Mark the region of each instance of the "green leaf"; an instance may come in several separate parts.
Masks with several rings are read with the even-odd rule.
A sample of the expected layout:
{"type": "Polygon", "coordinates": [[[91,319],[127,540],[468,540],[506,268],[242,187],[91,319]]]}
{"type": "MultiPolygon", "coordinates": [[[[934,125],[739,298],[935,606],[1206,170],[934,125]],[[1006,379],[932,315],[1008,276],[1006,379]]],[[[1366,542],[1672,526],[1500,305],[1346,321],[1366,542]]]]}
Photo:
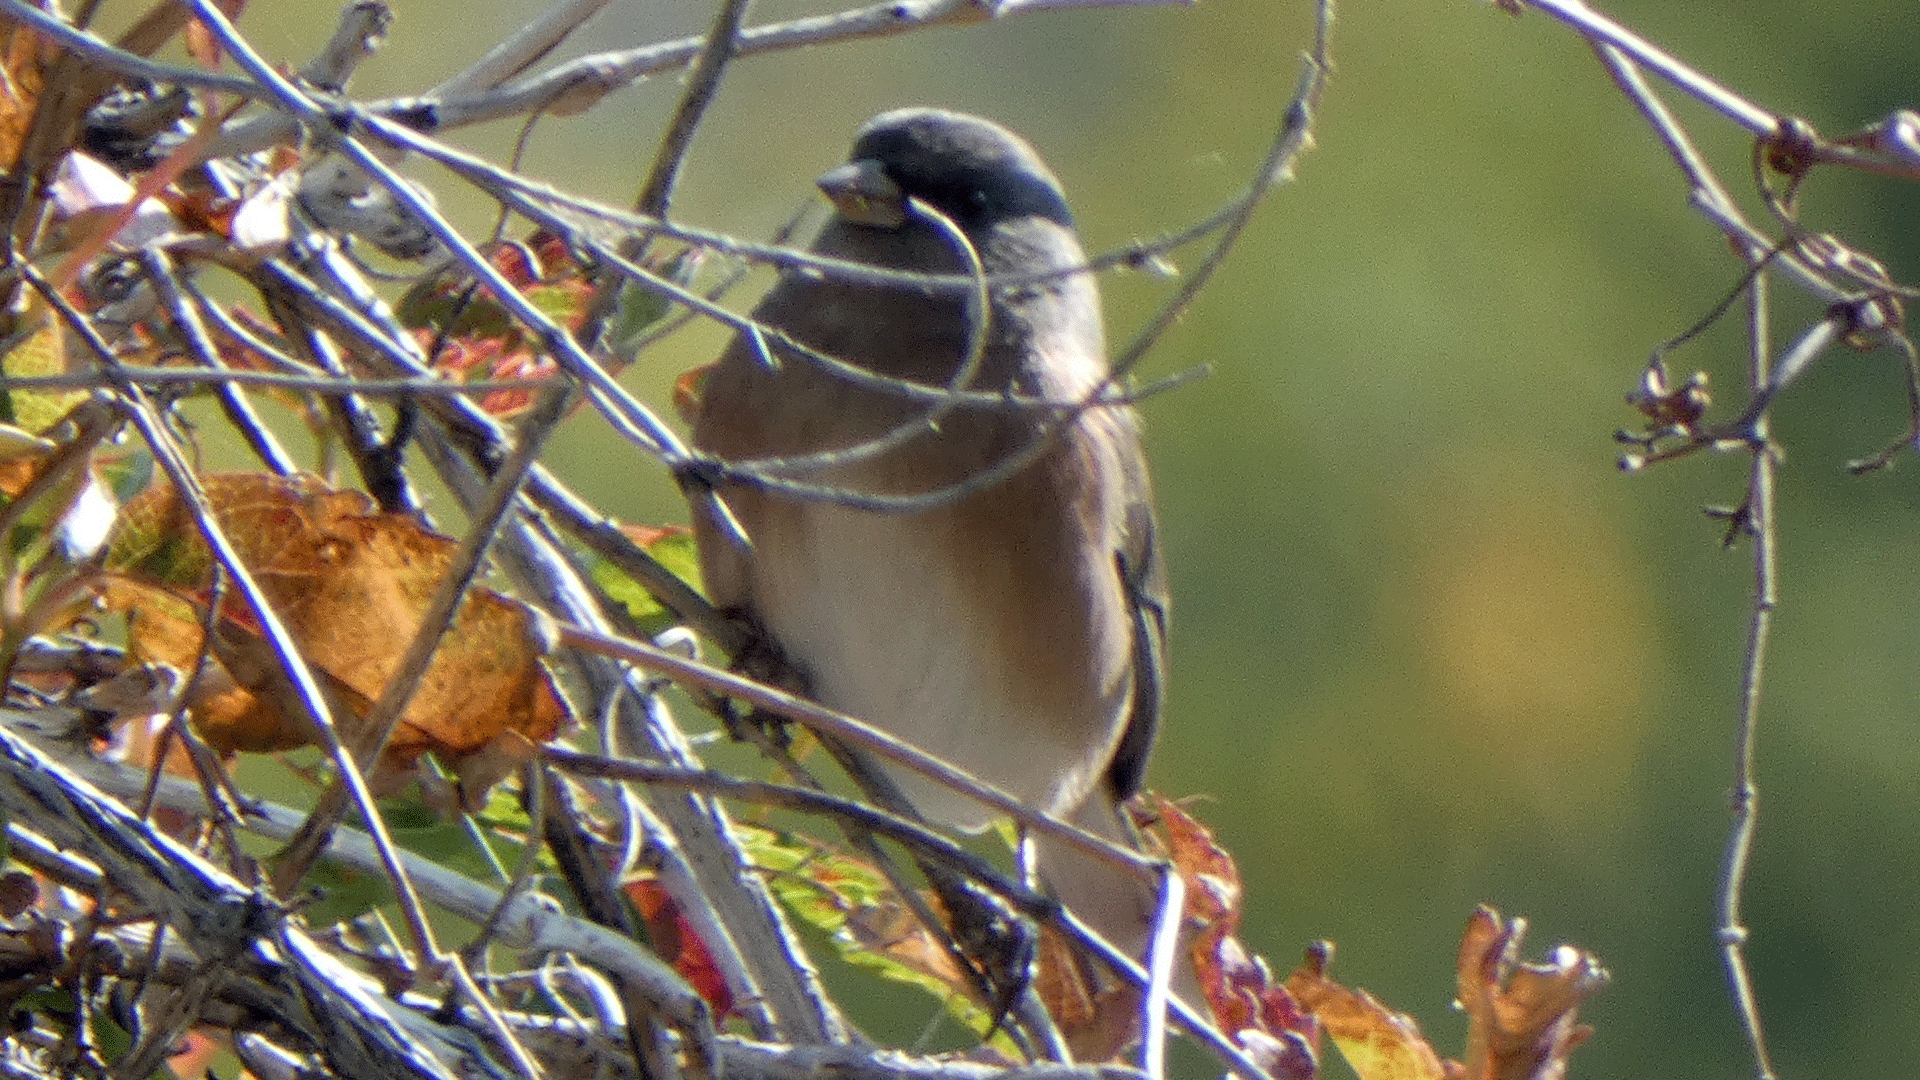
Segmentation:
{"type": "MultiPolygon", "coordinates": [[[[673,309],[673,303],[658,290],[650,289],[631,280],[624,280],[603,334],[603,340],[618,366],[631,363],[636,356],[640,340],[673,309]]],[[[659,276],[683,286],[691,281],[704,259],[703,249],[687,248],[651,266],[659,276]]]]}
{"type": "Polygon", "coordinates": [[[429,279],[407,290],[396,307],[396,315],[402,325],[412,329],[423,329],[450,336],[499,337],[513,329],[513,320],[504,307],[477,288],[456,287],[438,279],[429,279]]]}
{"type": "Polygon", "coordinates": [[[132,452],[109,459],[96,461],[96,471],[99,477],[112,491],[117,502],[124,505],[152,484],[155,470],[155,461],[152,452],[141,447],[132,452]]]}
{"type": "MultiPolygon", "coordinates": [[[[866,945],[849,924],[863,914],[879,916],[894,903],[892,886],[876,869],[861,861],[825,849],[807,840],[762,829],[740,828],[744,844],[753,863],[767,871],[770,890],[795,918],[826,933],[841,958],[882,978],[919,989],[945,1006],[954,1020],[982,1038],[995,1029],[993,1017],[964,994],[958,992],[941,977],[866,945]]],[[[993,1039],[1005,1053],[1015,1051],[1003,1034],[993,1039]]]]}
{"type": "MultiPolygon", "coordinates": [[[[609,596],[624,607],[632,618],[648,631],[658,633],[673,624],[673,617],[646,588],[612,563],[597,558],[589,569],[591,577],[609,596]]],[[[680,527],[656,530],[652,539],[641,543],[643,549],[676,577],[698,590],[701,584],[697,550],[691,531],[680,527]]]]}
{"type": "MultiPolygon", "coordinates": [[[[67,370],[64,332],[55,319],[45,312],[44,304],[36,301],[34,309],[21,318],[23,324],[39,323],[0,358],[0,372],[8,376],[47,376],[65,374],[67,370]]],[[[85,390],[9,390],[0,396],[6,419],[29,432],[44,432],[89,396],[85,390]]]]}

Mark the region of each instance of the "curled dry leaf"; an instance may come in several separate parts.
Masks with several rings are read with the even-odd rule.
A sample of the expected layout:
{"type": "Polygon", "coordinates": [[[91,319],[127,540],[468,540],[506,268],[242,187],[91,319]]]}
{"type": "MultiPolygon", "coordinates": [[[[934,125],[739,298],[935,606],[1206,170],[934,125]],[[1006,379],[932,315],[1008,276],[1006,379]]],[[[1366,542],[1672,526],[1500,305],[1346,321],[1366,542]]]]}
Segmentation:
{"type": "Polygon", "coordinates": [[[1220,1029],[1233,1034],[1244,1050],[1261,1063],[1271,1076],[1307,1080],[1317,1074],[1320,1023],[1289,987],[1276,980],[1264,959],[1249,952],[1235,936],[1241,914],[1242,887],[1235,860],[1204,825],[1179,805],[1164,799],[1155,799],[1157,822],[1155,832],[1187,887],[1187,919],[1201,926],[1189,948],[1199,980],[1220,1029]]]}
{"type": "MultiPolygon", "coordinates": [[[[425,607],[450,567],[455,544],[402,515],[381,513],[363,493],[331,490],[315,478],[234,474],[202,480],[215,519],[315,670],[345,740],[386,683],[421,624],[425,607]]],[[[139,658],[193,671],[204,648],[213,657],[190,702],[196,727],[218,751],[275,751],[313,741],[288,695],[284,666],[260,634],[252,612],[229,592],[209,648],[201,632],[212,579],[212,557],[189,510],[172,487],[162,483],[128,503],[110,540],[100,592],[108,609],[128,612],[130,646],[139,658]]],[[[475,589],[463,603],[386,750],[385,764],[403,767],[428,750],[455,764],[510,732],[541,743],[557,735],[565,714],[542,665],[527,614],[495,594],[475,589]]]]}
{"type": "Polygon", "coordinates": [[[1464,1080],[1558,1080],[1565,1076],[1569,1053],[1593,1034],[1593,1028],[1577,1023],[1578,1005],[1605,986],[1611,977],[1592,954],[1563,944],[1544,962],[1520,962],[1517,957],[1526,928],[1525,919],[1503,920],[1496,910],[1482,905],[1470,919],[1462,940],[1457,966],[1458,1000],[1470,1021],[1464,1080]]]}
{"type": "Polygon", "coordinates": [[[1361,1080],[1441,1080],[1450,1073],[1410,1016],[1392,1011],[1364,991],[1345,987],[1327,977],[1333,949],[1329,943],[1321,942],[1309,950],[1301,966],[1288,979],[1285,986],[1324,1029],[1361,1080]]]}
{"type": "Polygon", "coordinates": [[[1316,1075],[1319,1032],[1324,1029],[1362,1080],[1563,1080],[1569,1052],[1593,1033],[1576,1021],[1578,1004],[1606,985],[1609,977],[1592,954],[1562,945],[1545,964],[1516,961],[1525,920],[1503,921],[1492,908],[1480,907],[1469,922],[1457,961],[1458,999],[1471,1020],[1466,1063],[1441,1060],[1410,1017],[1390,1010],[1363,991],[1344,987],[1328,977],[1333,945],[1319,942],[1283,985],[1275,981],[1264,959],[1248,953],[1234,935],[1239,922],[1241,884],[1231,856],[1200,823],[1176,804],[1159,799],[1157,835],[1188,886],[1188,919],[1202,923],[1191,948],[1200,979],[1220,1025],[1275,1076],[1310,1078],[1316,1075]]]}

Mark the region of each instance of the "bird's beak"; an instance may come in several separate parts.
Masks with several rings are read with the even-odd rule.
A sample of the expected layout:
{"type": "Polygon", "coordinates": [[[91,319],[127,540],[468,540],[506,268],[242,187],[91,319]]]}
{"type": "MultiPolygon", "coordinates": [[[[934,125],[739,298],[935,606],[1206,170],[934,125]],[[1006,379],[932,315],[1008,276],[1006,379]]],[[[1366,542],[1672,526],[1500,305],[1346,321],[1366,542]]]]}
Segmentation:
{"type": "Polygon", "coordinates": [[[869,159],[857,159],[828,172],[817,179],[818,186],[842,216],[856,223],[889,229],[899,228],[906,221],[906,196],[897,183],[887,176],[879,162],[869,159]]]}

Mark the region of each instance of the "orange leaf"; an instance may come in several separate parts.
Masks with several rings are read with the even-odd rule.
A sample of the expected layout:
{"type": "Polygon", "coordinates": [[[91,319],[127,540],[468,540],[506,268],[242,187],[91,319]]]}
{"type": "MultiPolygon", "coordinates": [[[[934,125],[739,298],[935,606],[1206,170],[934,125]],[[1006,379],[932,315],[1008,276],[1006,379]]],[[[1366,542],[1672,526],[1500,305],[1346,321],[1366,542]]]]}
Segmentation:
{"type": "Polygon", "coordinates": [[[55,51],[41,43],[37,34],[23,25],[11,25],[0,30],[0,173],[14,174],[26,136],[38,108],[40,95],[45,80],[44,60],[55,51]]]}
{"type": "Polygon", "coordinates": [[[698,366],[681,374],[675,381],[672,388],[672,401],[677,414],[688,426],[693,426],[697,421],[701,408],[704,386],[707,378],[717,364],[710,363],[698,366]]]}
{"type": "Polygon", "coordinates": [[[1442,1062],[1408,1015],[1392,1012],[1364,991],[1346,988],[1325,976],[1333,952],[1329,944],[1321,943],[1308,951],[1305,962],[1287,979],[1287,988],[1324,1028],[1361,1080],[1442,1080],[1447,1074],[1442,1062]]]}
{"type": "Polygon", "coordinates": [[[716,1022],[734,1013],[734,1003],[731,993],[706,947],[671,896],[657,881],[643,879],[630,882],[623,887],[646,924],[651,944],[714,1010],[716,1022]]]}
{"type": "MultiPolygon", "coordinates": [[[[331,491],[315,478],[231,473],[202,480],[215,519],[321,679],[347,739],[369,703],[379,697],[420,625],[426,605],[451,565],[455,542],[427,531],[409,517],[378,512],[363,493],[331,491]]],[[[542,666],[526,613],[493,593],[475,589],[460,608],[387,749],[388,763],[403,766],[430,750],[456,764],[510,730],[536,743],[555,737],[564,718],[562,706],[542,666]]],[[[203,645],[200,631],[212,560],[189,510],[169,485],[151,488],[125,507],[110,543],[105,568],[116,576],[102,591],[110,607],[130,612],[130,638],[136,653],[190,670],[203,645]]],[[[274,688],[280,665],[254,627],[253,613],[228,595],[213,650],[231,684],[217,698],[196,701],[195,722],[211,744],[222,751],[281,748],[311,740],[294,710],[280,708],[274,688]]]]}
{"type": "MultiPolygon", "coordinates": [[[[279,707],[287,691],[277,661],[263,643],[250,648],[246,639],[259,640],[249,629],[230,620],[221,628],[224,647],[217,643],[207,671],[192,686],[188,702],[195,730],[219,752],[273,752],[291,749],[312,742],[315,735],[296,709],[279,707]]],[[[202,609],[167,589],[139,580],[108,577],[101,581],[98,591],[106,610],[127,612],[129,640],[134,656],[143,662],[167,664],[183,672],[192,672],[204,647],[202,609]]],[[[344,721],[364,713],[371,703],[365,696],[352,697],[329,693],[329,709],[344,721]]],[[[323,689],[338,690],[337,682],[321,673],[323,689]]]]}

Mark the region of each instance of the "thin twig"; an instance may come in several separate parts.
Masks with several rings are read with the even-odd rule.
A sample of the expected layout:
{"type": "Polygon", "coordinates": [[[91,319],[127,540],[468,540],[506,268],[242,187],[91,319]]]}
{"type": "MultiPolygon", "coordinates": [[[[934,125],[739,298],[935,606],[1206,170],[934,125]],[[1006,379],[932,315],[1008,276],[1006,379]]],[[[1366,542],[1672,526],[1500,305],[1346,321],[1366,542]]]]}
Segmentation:
{"type": "MultiPolygon", "coordinates": [[[[1754,1054],[1759,1080],[1772,1080],[1775,1075],[1745,953],[1748,932],[1743,921],[1741,899],[1758,819],[1759,799],[1755,763],[1765,656],[1773,614],[1777,606],[1777,526],[1773,506],[1775,457],[1766,443],[1766,419],[1763,414],[1752,421],[1758,443],[1750,455],[1749,493],[1739,515],[1754,539],[1754,592],[1742,670],[1739,707],[1734,736],[1734,778],[1730,796],[1731,823],[1721,881],[1718,933],[1735,1008],[1754,1054]]],[[[1769,312],[1765,279],[1756,281],[1749,296],[1748,325],[1751,382],[1757,398],[1771,380],[1769,312]]]]}
{"type": "Polygon", "coordinates": [[[491,89],[518,75],[547,55],[607,4],[610,0],[569,0],[554,4],[463,70],[426,93],[429,98],[458,98],[491,89]]]}
{"type": "MultiPolygon", "coordinates": [[[[499,901],[482,924],[481,931],[460,949],[464,963],[470,966],[479,966],[498,932],[502,922],[512,903],[530,890],[539,861],[538,855],[540,848],[535,838],[543,835],[548,809],[545,788],[533,765],[522,768],[522,789],[527,806],[528,826],[521,847],[521,856],[503,890],[499,901]]],[[[468,821],[472,821],[471,815],[465,815],[468,821]]]]}
{"type": "Polygon", "coordinates": [[[870,752],[945,785],[1018,822],[1150,882],[1160,863],[1033,809],[1030,805],[879,729],[795,695],[646,643],[621,639],[562,622],[552,628],[563,644],[625,661],[698,691],[734,698],[870,752]]]}
{"type": "MultiPolygon", "coordinates": [[[[655,160],[634,204],[637,213],[661,219],[668,217],[672,196],[682,166],[700,122],[719,89],[720,80],[737,49],[741,28],[749,6],[748,0],[724,0],[699,55],[693,63],[679,103],[658,148],[655,160]]],[[[616,309],[625,285],[618,275],[601,273],[580,325],[579,340],[598,344],[607,321],[616,309]]],[[[640,234],[621,243],[621,256],[638,262],[643,261],[649,238],[640,234]]]]}
{"type": "MultiPolygon", "coordinates": [[[[371,103],[367,110],[423,131],[441,131],[514,117],[545,114],[565,115],[589,108],[606,96],[651,75],[682,68],[696,61],[711,39],[704,34],[638,48],[577,58],[539,75],[482,92],[443,97],[432,93],[371,103]]],[[[978,0],[891,0],[835,13],[746,28],[739,35],[735,56],[746,56],[982,21],[996,13],[978,0]]],[[[303,121],[295,117],[269,114],[233,124],[209,151],[211,157],[230,157],[262,150],[293,140],[303,121]]],[[[1004,8],[1007,14],[1026,14],[1048,9],[1079,9],[1140,3],[1179,4],[1189,0],[1041,0],[1004,8]]],[[[137,59],[123,57],[96,39],[90,39],[89,56],[109,69],[131,71],[137,59]]],[[[267,96],[259,84],[241,83],[237,87],[256,99],[267,96]]],[[[457,75],[462,91],[472,85],[457,75]]]]}
{"type": "Polygon", "coordinates": [[[507,1057],[524,1080],[543,1080],[548,1074],[537,1062],[491,999],[474,980],[463,953],[455,953],[450,956],[446,965],[452,989],[458,992],[486,1022],[489,1030],[506,1053],[507,1057]]]}
{"type": "MultiPolygon", "coordinates": [[[[936,274],[894,269],[824,256],[786,245],[756,243],[725,233],[662,220],[588,199],[520,175],[365,109],[354,112],[356,125],[377,140],[431,160],[524,215],[563,234],[605,231],[585,226],[611,226],[620,230],[654,234],[729,256],[761,262],[780,270],[810,272],[851,284],[897,288],[936,295],[958,295],[974,288],[974,279],[966,273],[936,274]]],[[[987,281],[992,288],[1033,285],[1084,274],[1140,265],[1216,233],[1244,214],[1245,201],[1258,198],[1271,185],[1263,179],[1204,218],[1151,240],[1143,240],[1071,264],[1047,269],[992,274],[987,281]]],[[[1276,141],[1297,135],[1303,98],[1289,105],[1276,141]]],[[[1280,180],[1291,158],[1282,156],[1280,180]]],[[[1260,171],[1266,174],[1274,163],[1270,157],[1260,171]]],[[[1324,69],[1312,78],[1324,80],[1324,69]]]]}
{"type": "MultiPolygon", "coordinates": [[[[132,897],[147,915],[190,944],[204,974],[229,974],[244,965],[264,964],[282,973],[270,989],[275,1020],[291,1027],[328,1055],[338,1072],[365,1080],[433,1077],[451,1080],[455,1073],[444,1063],[470,1056],[445,1042],[447,1031],[388,1003],[367,987],[365,978],[325,952],[268,897],[233,878],[73,775],[11,732],[0,733],[0,800],[12,829],[32,829],[56,846],[93,861],[116,893],[132,897]]],[[[137,770],[123,769],[133,791],[144,781],[137,770]]],[[[83,943],[89,931],[84,924],[75,931],[83,943]]],[[[193,784],[174,782],[197,796],[193,784]]]]}
{"type": "Polygon", "coordinates": [[[1141,1068],[1154,1080],[1162,1080],[1165,1074],[1166,1030],[1170,986],[1181,936],[1180,926],[1186,907],[1185,880],[1170,866],[1162,866],[1156,891],[1156,913],[1147,966],[1148,979],[1141,1003],[1144,1033],[1140,1049],[1141,1068]]]}
{"type": "Polygon", "coordinates": [[[1699,101],[1758,136],[1770,137],[1778,133],[1779,120],[1776,114],[1746,100],[1620,24],[1593,10],[1578,0],[1517,0],[1565,22],[1591,41],[1608,45],[1630,56],[1636,63],[1657,73],[1699,101]]]}
{"type": "MultiPolygon", "coordinates": [[[[648,989],[653,1007],[676,1022],[691,1025],[704,1023],[705,1005],[669,966],[633,941],[563,913],[549,897],[526,892],[508,903],[498,922],[498,940],[509,947],[540,952],[570,953],[585,961],[618,972],[648,989]]],[[[47,741],[34,736],[39,727],[31,713],[0,709],[0,726],[8,737],[30,738],[38,752],[52,757],[61,768],[102,791],[122,799],[138,798],[146,786],[146,771],[98,759],[84,746],[68,741],[47,741]]],[[[472,880],[421,855],[401,851],[409,875],[432,902],[477,925],[490,918],[500,906],[502,890],[472,880]]],[[[384,862],[377,843],[365,830],[344,827],[335,831],[326,852],[328,858],[365,874],[383,873],[384,862]]],[[[242,828],[279,843],[290,839],[307,815],[300,810],[262,801],[243,808],[242,828]]],[[[164,776],[156,791],[156,803],[188,814],[204,814],[209,807],[200,786],[176,776],[164,776]]]]}
{"type": "MultiPolygon", "coordinates": [[[[623,837],[636,862],[643,859],[695,931],[735,998],[737,1010],[762,1037],[778,1027],[768,1010],[760,984],[745,949],[720,910],[715,898],[701,888],[693,857],[654,806],[624,783],[616,785],[619,805],[626,811],[628,835],[623,837]]],[[[665,685],[649,685],[638,692],[624,688],[605,710],[602,743],[618,757],[631,760],[644,753],[647,741],[642,733],[624,730],[642,717],[661,718],[668,708],[660,694],[665,685]]],[[[618,880],[626,874],[626,851],[613,876],[618,880]]]]}
{"type": "Polygon", "coordinates": [[[1311,143],[1313,115],[1324,90],[1331,64],[1330,46],[1334,9],[1331,0],[1319,4],[1314,47],[1273,141],[1246,192],[1214,216],[1219,219],[1220,234],[1212,251],[1123,351],[1113,359],[1114,374],[1125,376],[1172,325],[1183,315],[1224,260],[1266,193],[1290,175],[1295,160],[1311,143]]]}
{"type": "Polygon", "coordinates": [[[1747,628],[1734,737],[1729,830],[1719,877],[1718,938],[1733,1004],[1761,1080],[1772,1080],[1775,1072],[1745,950],[1749,936],[1741,904],[1759,818],[1756,757],[1766,653],[1778,597],[1779,546],[1774,496],[1777,455],[1770,442],[1767,412],[1775,396],[1835,343],[1892,338],[1908,356],[1910,420],[1907,436],[1867,464],[1883,464],[1900,446],[1920,438],[1920,371],[1911,342],[1899,333],[1897,296],[1907,294],[1873,263],[1836,242],[1807,236],[1792,216],[1792,194],[1816,161],[1913,175],[1911,161],[1894,161],[1869,138],[1835,144],[1820,139],[1806,123],[1757,106],[1576,0],[1510,0],[1540,9],[1566,22],[1589,41],[1617,86],[1663,143],[1691,189],[1691,205],[1726,235],[1746,265],[1740,287],[1747,298],[1748,401],[1733,422],[1689,431],[1686,443],[1637,458],[1642,463],[1680,456],[1696,449],[1745,447],[1750,457],[1745,499],[1729,516],[1727,543],[1752,536],[1754,590],[1747,628]],[[1757,137],[1752,164],[1756,185],[1786,236],[1773,241],[1748,224],[1687,133],[1641,74],[1644,67],[1757,137]],[[1768,277],[1777,270],[1830,306],[1826,315],[1805,329],[1776,361],[1773,357],[1768,277]],[[1769,183],[1775,169],[1790,176],[1783,196],[1769,183]]]}
{"type": "MultiPolygon", "coordinates": [[[[560,768],[583,775],[628,779],[652,785],[683,786],[757,803],[828,815],[849,822],[859,829],[888,837],[919,854],[956,868],[1020,908],[1029,917],[1047,919],[1081,947],[1141,987],[1151,985],[1155,979],[1134,959],[1119,951],[1060,905],[1002,874],[971,853],[917,823],[879,809],[806,788],[744,780],[719,773],[686,770],[642,761],[616,760],[550,747],[546,754],[560,768]]],[[[1215,1051],[1226,1055],[1235,1068],[1250,1068],[1240,1051],[1175,998],[1165,1002],[1169,1011],[1215,1051]]],[[[1161,883],[1175,900],[1180,898],[1180,886],[1161,883]]],[[[1254,1066],[1248,1077],[1264,1075],[1254,1066]]],[[[1166,935],[1168,943],[1178,935],[1166,935]]]]}
{"type": "MultiPolygon", "coordinates": [[[[175,275],[172,263],[163,251],[150,248],[141,254],[149,278],[173,319],[173,324],[184,336],[195,359],[211,371],[222,372],[228,370],[195,307],[185,295],[175,275]]],[[[217,381],[214,385],[223,409],[230,423],[256,455],[270,470],[279,475],[291,475],[298,470],[293,460],[270,429],[260,419],[234,381],[217,381]]]]}
{"type": "Polygon", "coordinates": [[[750,4],[749,0],[723,0],[720,11],[697,57],[690,68],[681,100],[662,140],[654,162],[635,204],[637,212],[662,219],[667,218],[678,176],[699,124],[717,92],[728,63],[738,53],[742,26],[750,4]]]}
{"type": "Polygon", "coordinates": [[[268,97],[268,90],[252,79],[214,74],[196,69],[158,63],[112,45],[22,0],[0,0],[0,15],[26,25],[55,43],[105,70],[161,84],[172,84],[255,99],[268,97]]]}
{"type": "MultiPolygon", "coordinates": [[[[345,375],[331,376],[324,372],[306,375],[227,368],[205,369],[157,368],[128,365],[121,368],[124,378],[144,386],[255,386],[322,395],[358,395],[382,397],[449,396],[476,397],[504,391],[536,391],[554,385],[551,378],[494,379],[457,382],[437,377],[365,379],[345,375]]],[[[0,375],[0,389],[104,389],[109,385],[102,375],[91,370],[57,375],[0,375]]]]}
{"type": "MultiPolygon", "coordinates": [[[[656,806],[695,867],[699,895],[678,897],[686,907],[709,903],[722,913],[732,937],[748,955],[762,1008],[774,1018],[777,1034],[798,1043],[841,1043],[851,1036],[827,997],[792,928],[749,861],[744,845],[734,836],[724,808],[705,798],[689,796],[656,799],[656,806]]],[[[521,595],[565,617],[598,627],[606,623],[601,604],[576,570],[574,560],[536,514],[510,520],[497,559],[521,595]]],[[[619,722],[643,737],[645,754],[669,761],[698,764],[690,744],[656,696],[644,695],[646,679],[625,665],[574,651],[562,651],[553,657],[584,685],[591,701],[618,700],[619,722]]],[[[496,457],[489,444],[462,445],[457,451],[450,440],[429,429],[418,442],[443,480],[464,504],[476,504],[484,487],[477,462],[496,457]]],[[[678,887],[672,879],[663,879],[670,889],[678,887]]]]}
{"type": "Polygon", "coordinates": [[[966,330],[957,364],[942,388],[950,393],[945,400],[930,403],[924,412],[914,414],[887,430],[853,445],[828,451],[786,456],[728,460],[728,468],[771,476],[788,477],[836,469],[872,460],[890,452],[919,435],[938,431],[940,423],[960,405],[959,393],[969,390],[986,356],[992,308],[986,271],[974,246],[960,226],[936,208],[916,197],[908,201],[907,214],[936,230],[973,277],[976,287],[962,298],[966,330]]]}
{"type": "Polygon", "coordinates": [[[644,760],[615,758],[550,746],[543,752],[558,770],[572,775],[688,789],[766,807],[797,811],[844,821],[864,831],[890,839],[917,854],[934,858],[977,880],[1034,918],[1045,918],[1058,909],[1058,903],[1001,872],[992,863],[924,825],[867,804],[808,787],[749,780],[710,770],[691,770],[644,760]]]}
{"type": "Polygon", "coordinates": [[[609,372],[587,355],[574,338],[513,285],[439,213],[435,206],[356,139],[343,139],[339,152],[387,187],[398,203],[414,216],[491,293],[492,297],[533,335],[541,347],[566,372],[592,390],[591,400],[611,419],[635,426],[643,437],[642,447],[670,466],[688,461],[692,455],[675,433],[648,408],[632,396],[609,372]]]}
{"type": "Polygon", "coordinates": [[[390,7],[382,0],[353,0],[343,8],[334,33],[318,54],[301,69],[301,78],[314,86],[333,92],[342,92],[360,65],[377,50],[391,25],[393,15],[390,7]]]}

